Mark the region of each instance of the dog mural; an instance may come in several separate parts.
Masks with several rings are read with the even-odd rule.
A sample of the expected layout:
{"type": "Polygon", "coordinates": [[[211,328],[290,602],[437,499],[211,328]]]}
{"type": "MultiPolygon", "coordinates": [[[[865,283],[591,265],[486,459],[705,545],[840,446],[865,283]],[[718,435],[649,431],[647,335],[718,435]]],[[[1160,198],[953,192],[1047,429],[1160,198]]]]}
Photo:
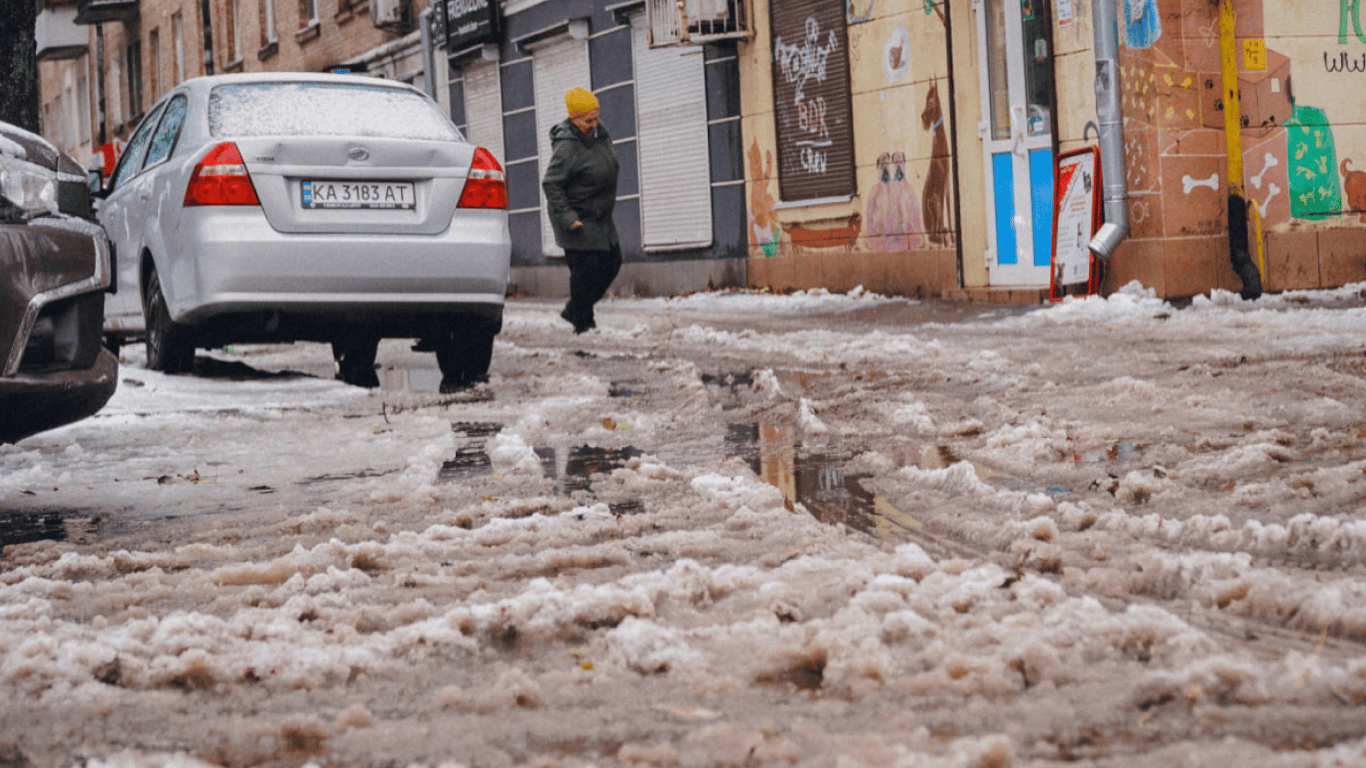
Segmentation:
{"type": "Polygon", "coordinates": [[[831,249],[835,248],[851,250],[855,247],[862,227],[862,217],[858,212],[837,220],[836,225],[816,228],[805,222],[785,223],[781,225],[783,230],[788,236],[793,246],[805,249],[831,249]]]}
{"type": "Polygon", "coordinates": [[[919,201],[913,185],[906,177],[904,152],[885,152],[877,160],[879,179],[870,192],[866,212],[867,217],[866,230],[868,247],[877,251],[901,251],[922,248],[924,240],[919,201]]]}
{"type": "Polygon", "coordinates": [[[949,193],[950,175],[950,156],[942,109],[936,84],[931,85],[926,100],[926,105],[921,116],[923,128],[933,132],[931,160],[922,195],[923,225],[931,245],[950,246],[953,242],[949,193]]]}
{"type": "Polygon", "coordinates": [[[1343,177],[1343,189],[1346,202],[1344,212],[1361,212],[1360,222],[1366,222],[1366,171],[1349,169],[1351,158],[1344,158],[1339,165],[1340,172],[1343,177]]]}

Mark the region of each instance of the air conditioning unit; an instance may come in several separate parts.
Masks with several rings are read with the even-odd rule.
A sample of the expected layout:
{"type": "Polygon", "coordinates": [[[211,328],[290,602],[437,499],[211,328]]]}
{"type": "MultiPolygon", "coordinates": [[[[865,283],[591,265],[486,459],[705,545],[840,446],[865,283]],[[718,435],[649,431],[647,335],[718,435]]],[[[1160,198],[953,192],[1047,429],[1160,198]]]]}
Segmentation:
{"type": "Polygon", "coordinates": [[[396,32],[406,33],[410,29],[411,19],[409,0],[369,0],[369,6],[372,23],[374,27],[396,32]]]}
{"type": "Polygon", "coordinates": [[[651,47],[661,47],[702,43],[723,39],[748,38],[751,32],[745,0],[646,0],[645,7],[651,47]]]}

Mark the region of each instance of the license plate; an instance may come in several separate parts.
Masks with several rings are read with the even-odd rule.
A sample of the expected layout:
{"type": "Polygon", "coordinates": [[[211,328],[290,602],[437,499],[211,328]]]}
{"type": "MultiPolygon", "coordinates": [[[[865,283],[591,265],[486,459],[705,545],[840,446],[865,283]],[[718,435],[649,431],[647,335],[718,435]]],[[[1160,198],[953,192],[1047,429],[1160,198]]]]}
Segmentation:
{"type": "Polygon", "coordinates": [[[410,182],[330,181],[311,180],[302,182],[302,206],[307,209],[343,208],[348,209],[413,209],[415,205],[414,185],[410,182]]]}

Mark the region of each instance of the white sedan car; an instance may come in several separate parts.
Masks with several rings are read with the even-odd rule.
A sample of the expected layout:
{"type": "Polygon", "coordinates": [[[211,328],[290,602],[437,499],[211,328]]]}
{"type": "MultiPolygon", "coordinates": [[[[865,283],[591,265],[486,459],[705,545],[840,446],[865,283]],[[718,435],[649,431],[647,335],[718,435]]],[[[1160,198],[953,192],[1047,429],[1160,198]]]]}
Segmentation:
{"type": "Polygon", "coordinates": [[[431,98],[409,85],[368,77],[299,73],[212,75],[185,81],[160,98],[131,137],[100,197],[97,216],[113,240],[117,287],[106,306],[106,338],[113,347],[130,338],[145,339],[148,367],[171,373],[191,371],[196,349],[250,342],[322,341],[332,343],[338,378],[360,386],[376,386],[375,355],[380,338],[419,338],[436,352],[446,391],[485,379],[501,324],[511,253],[504,171],[490,152],[467,142],[431,98]]]}

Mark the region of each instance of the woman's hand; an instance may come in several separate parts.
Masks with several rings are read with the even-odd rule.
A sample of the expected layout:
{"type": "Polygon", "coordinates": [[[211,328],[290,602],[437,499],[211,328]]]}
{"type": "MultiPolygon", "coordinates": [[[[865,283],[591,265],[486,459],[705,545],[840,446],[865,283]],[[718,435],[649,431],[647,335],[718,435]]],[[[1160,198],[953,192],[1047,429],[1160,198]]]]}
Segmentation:
{"type": "Polygon", "coordinates": [[[576,220],[570,224],[568,228],[571,231],[575,231],[582,228],[584,226],[580,220],[576,220]]]}

